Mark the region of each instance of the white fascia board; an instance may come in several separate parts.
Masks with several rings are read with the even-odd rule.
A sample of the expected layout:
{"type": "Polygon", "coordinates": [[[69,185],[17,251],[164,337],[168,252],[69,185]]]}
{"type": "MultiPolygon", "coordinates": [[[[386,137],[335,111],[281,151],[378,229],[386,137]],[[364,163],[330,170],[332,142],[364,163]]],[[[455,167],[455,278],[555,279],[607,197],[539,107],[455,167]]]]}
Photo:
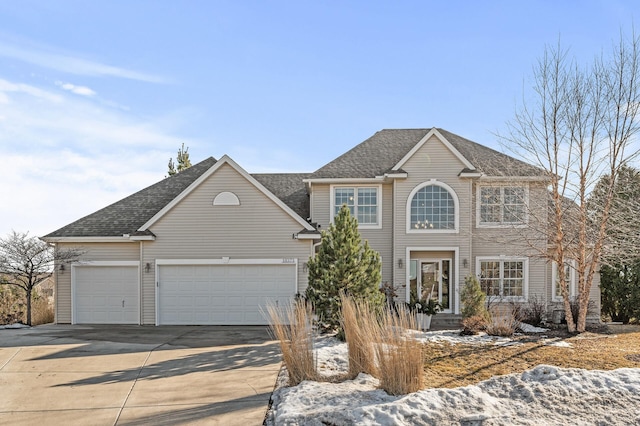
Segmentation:
{"type": "Polygon", "coordinates": [[[260,259],[222,258],[218,259],[156,259],[155,264],[159,266],[166,265],[268,265],[272,264],[293,265],[298,265],[298,258],[282,258],[260,259]]]}
{"type": "Polygon", "coordinates": [[[352,184],[369,183],[380,183],[385,177],[376,177],[374,178],[324,178],[308,179],[304,179],[302,182],[311,184],[315,183],[320,184],[347,184],[354,183],[352,184]]]}
{"type": "Polygon", "coordinates": [[[212,166],[181,193],[169,203],[148,221],[137,230],[140,231],[145,231],[162,217],[186,197],[190,193],[220,168],[224,165],[228,164],[259,190],[300,224],[307,230],[314,230],[314,228],[300,217],[295,212],[261,184],[234,161],[226,154],[221,158],[212,166]]]}
{"type": "Polygon", "coordinates": [[[316,234],[308,234],[304,233],[306,234],[297,234],[297,239],[300,240],[317,240],[321,239],[321,235],[320,233],[316,234]]]}
{"type": "Polygon", "coordinates": [[[121,266],[140,267],[140,261],[99,261],[87,260],[85,261],[78,261],[71,264],[72,267],[95,266],[121,266]]]}
{"type": "Polygon", "coordinates": [[[483,173],[479,172],[461,172],[458,176],[461,178],[481,178],[485,176],[483,173]]]}
{"type": "Polygon", "coordinates": [[[392,179],[404,179],[408,177],[408,173],[384,173],[386,174],[380,176],[376,176],[376,179],[381,179],[385,180],[392,179]]]}
{"type": "Polygon", "coordinates": [[[153,241],[155,240],[155,236],[150,235],[147,235],[143,236],[130,236],[130,240],[133,241],[153,241]]]}
{"type": "Polygon", "coordinates": [[[551,180],[548,177],[544,176],[493,176],[481,175],[480,180],[484,181],[507,182],[546,182],[551,180]]]}
{"type": "Polygon", "coordinates": [[[440,141],[442,143],[469,169],[473,169],[477,168],[457,150],[436,128],[432,128],[401,160],[393,167],[394,170],[401,169],[408,160],[426,143],[428,139],[435,135],[440,141]]]}
{"type": "Polygon", "coordinates": [[[44,241],[50,243],[94,243],[111,242],[136,242],[127,237],[123,236],[93,237],[81,237],[44,237],[40,239],[44,241]]]}

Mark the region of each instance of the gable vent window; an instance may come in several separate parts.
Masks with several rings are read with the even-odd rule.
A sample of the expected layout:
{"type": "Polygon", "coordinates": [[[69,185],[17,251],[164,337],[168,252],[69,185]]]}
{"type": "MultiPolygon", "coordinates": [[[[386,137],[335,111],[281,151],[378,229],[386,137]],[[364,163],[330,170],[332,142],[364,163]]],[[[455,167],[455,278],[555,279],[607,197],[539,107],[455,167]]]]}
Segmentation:
{"type": "Polygon", "coordinates": [[[214,198],[213,203],[214,206],[235,206],[240,205],[240,201],[238,197],[234,193],[230,192],[221,192],[214,198]]]}

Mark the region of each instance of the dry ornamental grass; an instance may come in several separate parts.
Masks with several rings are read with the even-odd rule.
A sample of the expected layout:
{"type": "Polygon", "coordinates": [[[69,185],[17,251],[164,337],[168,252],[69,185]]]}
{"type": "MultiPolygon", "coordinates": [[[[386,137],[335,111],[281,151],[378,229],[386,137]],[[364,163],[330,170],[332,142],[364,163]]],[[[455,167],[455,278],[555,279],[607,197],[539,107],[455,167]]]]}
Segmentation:
{"type": "Polygon", "coordinates": [[[283,360],[288,372],[290,386],[294,386],[305,380],[314,380],[318,378],[313,352],[313,336],[311,307],[304,301],[298,300],[285,308],[269,305],[267,311],[270,318],[270,328],[275,338],[279,341],[283,360]]]}

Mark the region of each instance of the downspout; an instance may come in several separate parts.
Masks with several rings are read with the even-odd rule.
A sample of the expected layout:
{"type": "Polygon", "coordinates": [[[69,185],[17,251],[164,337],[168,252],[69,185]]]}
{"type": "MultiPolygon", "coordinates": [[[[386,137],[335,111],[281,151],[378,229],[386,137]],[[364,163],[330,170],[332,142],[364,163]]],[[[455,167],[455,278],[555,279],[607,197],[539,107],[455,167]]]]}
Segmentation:
{"type": "MultiPolygon", "coordinates": [[[[54,318],[54,324],[58,324],[58,314],[59,310],[58,308],[58,304],[59,296],[58,298],[59,288],[59,267],[55,261],[54,262],[54,318]]],[[[55,260],[55,255],[58,248],[57,244],[53,243],[54,257],[55,260]]]]}
{"type": "Polygon", "coordinates": [[[396,278],[396,266],[397,262],[396,259],[397,255],[396,248],[397,250],[396,241],[396,186],[397,180],[393,178],[392,210],[392,216],[391,220],[392,230],[392,251],[393,255],[392,260],[392,280],[391,284],[392,288],[395,288],[396,278]]]}
{"type": "Polygon", "coordinates": [[[142,240],[139,242],[140,246],[140,250],[139,257],[140,261],[139,272],[140,276],[139,278],[140,282],[139,287],[139,324],[144,325],[143,317],[143,313],[144,281],[144,241],[142,240]]]}

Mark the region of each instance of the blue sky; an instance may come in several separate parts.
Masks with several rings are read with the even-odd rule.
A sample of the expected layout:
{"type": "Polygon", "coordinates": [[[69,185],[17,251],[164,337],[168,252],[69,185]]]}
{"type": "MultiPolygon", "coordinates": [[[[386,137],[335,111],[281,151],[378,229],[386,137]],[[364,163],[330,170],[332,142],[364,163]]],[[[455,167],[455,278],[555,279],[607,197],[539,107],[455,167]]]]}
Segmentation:
{"type": "Polygon", "coordinates": [[[177,1],[111,0],[105,1],[0,1],[0,153],[4,170],[0,185],[0,237],[14,229],[41,236],[153,183],[165,177],[168,161],[184,141],[193,162],[228,154],[249,172],[280,172],[313,171],[382,128],[440,127],[500,150],[494,134],[504,129],[530,80],[532,66],[548,44],[563,43],[580,60],[587,61],[609,47],[640,18],[640,2],[634,1],[177,1]]]}

